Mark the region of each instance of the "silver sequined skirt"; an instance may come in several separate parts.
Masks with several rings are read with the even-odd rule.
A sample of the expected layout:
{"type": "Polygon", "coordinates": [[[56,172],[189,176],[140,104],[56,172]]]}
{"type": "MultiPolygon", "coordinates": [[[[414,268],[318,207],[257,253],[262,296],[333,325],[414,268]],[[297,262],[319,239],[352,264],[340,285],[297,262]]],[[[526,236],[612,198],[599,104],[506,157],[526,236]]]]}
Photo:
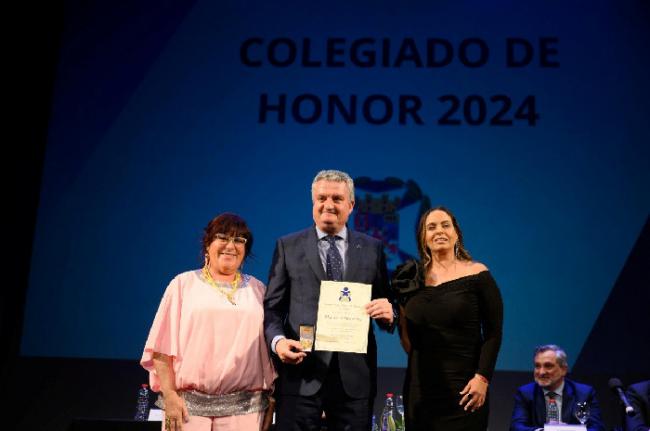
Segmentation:
{"type": "MultiPolygon", "coordinates": [[[[188,391],[179,391],[180,396],[184,399],[189,414],[193,416],[210,416],[217,417],[238,415],[242,415],[266,410],[269,404],[269,396],[268,392],[259,391],[255,392],[244,391],[221,395],[212,395],[193,390],[188,391]]],[[[164,400],[161,393],[154,405],[164,410],[164,400]]]]}

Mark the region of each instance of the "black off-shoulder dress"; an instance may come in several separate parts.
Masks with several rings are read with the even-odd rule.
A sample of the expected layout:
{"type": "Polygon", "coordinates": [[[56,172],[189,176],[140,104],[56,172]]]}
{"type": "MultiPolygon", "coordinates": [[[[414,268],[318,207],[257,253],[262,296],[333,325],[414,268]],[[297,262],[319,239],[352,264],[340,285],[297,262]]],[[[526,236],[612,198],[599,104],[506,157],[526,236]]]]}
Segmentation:
{"type": "Polygon", "coordinates": [[[411,260],[396,270],[393,282],[401,304],[405,309],[408,333],[412,349],[408,359],[408,366],[404,389],[406,428],[410,431],[485,431],[488,423],[488,402],[475,412],[466,412],[459,404],[461,397],[459,393],[476,372],[491,380],[501,342],[502,333],[503,307],[499,289],[489,271],[485,271],[446,282],[436,286],[424,286],[422,267],[411,260]]]}

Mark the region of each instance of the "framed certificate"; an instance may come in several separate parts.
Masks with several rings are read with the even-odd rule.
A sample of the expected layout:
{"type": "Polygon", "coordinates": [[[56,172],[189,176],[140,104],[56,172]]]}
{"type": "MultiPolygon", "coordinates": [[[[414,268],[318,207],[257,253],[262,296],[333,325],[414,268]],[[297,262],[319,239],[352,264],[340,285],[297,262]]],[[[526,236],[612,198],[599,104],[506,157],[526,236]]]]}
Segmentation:
{"type": "Polygon", "coordinates": [[[371,301],[372,286],[368,284],[330,281],[321,281],[319,305],[318,309],[314,349],[318,351],[330,351],[360,353],[367,353],[367,347],[370,318],[365,309],[365,305],[371,301]]]}

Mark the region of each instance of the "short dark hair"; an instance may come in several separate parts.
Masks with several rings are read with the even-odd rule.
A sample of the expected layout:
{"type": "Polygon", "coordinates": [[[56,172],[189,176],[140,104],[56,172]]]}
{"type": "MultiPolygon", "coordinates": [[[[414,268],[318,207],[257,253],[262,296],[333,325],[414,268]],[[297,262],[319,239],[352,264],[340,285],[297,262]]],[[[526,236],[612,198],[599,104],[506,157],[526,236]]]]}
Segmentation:
{"type": "Polygon", "coordinates": [[[204,234],[202,240],[202,255],[206,254],[210,245],[219,233],[231,236],[240,236],[246,238],[245,251],[245,259],[251,255],[253,243],[253,236],[244,219],[238,215],[233,213],[223,213],[213,218],[204,229],[204,234]]]}

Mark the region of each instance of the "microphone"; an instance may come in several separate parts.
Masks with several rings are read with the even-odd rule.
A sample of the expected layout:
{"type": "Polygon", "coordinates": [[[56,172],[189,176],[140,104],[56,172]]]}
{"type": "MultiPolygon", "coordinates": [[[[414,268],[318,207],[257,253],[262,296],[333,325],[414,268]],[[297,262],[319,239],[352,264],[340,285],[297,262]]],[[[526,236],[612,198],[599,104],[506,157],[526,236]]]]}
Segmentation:
{"type": "Polygon", "coordinates": [[[612,391],[616,392],[620,401],[625,407],[625,413],[629,416],[635,415],[635,410],[630,404],[625,394],[622,389],[622,383],[620,379],[616,378],[610,378],[608,382],[608,386],[612,391]]]}

